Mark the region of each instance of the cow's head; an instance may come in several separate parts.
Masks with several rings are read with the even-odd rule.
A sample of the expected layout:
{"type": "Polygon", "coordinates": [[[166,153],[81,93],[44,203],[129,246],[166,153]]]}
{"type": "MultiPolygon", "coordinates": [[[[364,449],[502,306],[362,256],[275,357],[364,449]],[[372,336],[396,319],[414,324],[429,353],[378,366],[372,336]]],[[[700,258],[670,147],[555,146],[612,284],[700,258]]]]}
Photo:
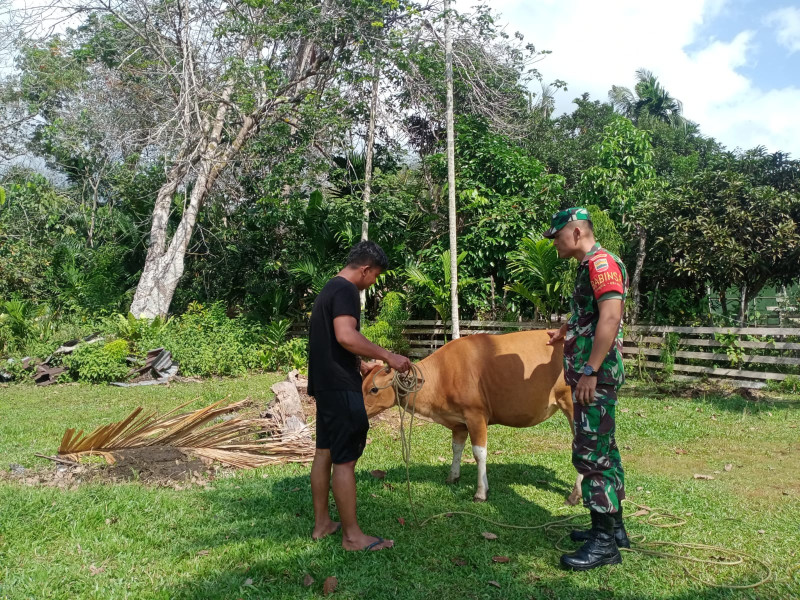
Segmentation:
{"type": "Polygon", "coordinates": [[[395,392],[391,384],[394,374],[394,370],[383,366],[375,366],[372,370],[368,372],[363,376],[362,385],[362,389],[367,415],[370,418],[391,407],[397,403],[395,392]]]}

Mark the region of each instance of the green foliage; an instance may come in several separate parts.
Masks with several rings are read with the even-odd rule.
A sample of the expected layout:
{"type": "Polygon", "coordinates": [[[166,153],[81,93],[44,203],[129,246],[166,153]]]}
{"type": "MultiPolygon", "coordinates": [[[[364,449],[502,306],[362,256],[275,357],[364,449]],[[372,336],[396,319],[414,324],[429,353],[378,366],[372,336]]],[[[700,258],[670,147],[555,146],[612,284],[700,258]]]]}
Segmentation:
{"type": "Polygon", "coordinates": [[[566,309],[566,300],[571,291],[564,283],[568,272],[568,262],[560,259],[551,239],[525,237],[521,241],[517,250],[509,254],[509,266],[517,281],[506,286],[506,289],[520,295],[533,304],[540,319],[550,321],[551,315],[563,313],[566,309]]]}
{"type": "Polygon", "coordinates": [[[206,308],[198,302],[190,305],[184,314],[172,319],[169,324],[154,331],[143,331],[139,347],[144,348],[163,347],[170,350],[175,360],[179,363],[181,373],[187,376],[242,375],[249,369],[260,367],[256,355],[259,339],[259,330],[257,325],[242,317],[229,318],[226,314],[224,306],[220,303],[215,303],[206,308]]]}
{"type": "Polygon", "coordinates": [[[754,186],[744,177],[732,171],[708,171],[698,174],[685,184],[666,193],[659,199],[659,211],[651,218],[651,227],[657,235],[655,249],[662,260],[668,260],[675,277],[683,281],[683,287],[693,283],[701,286],[707,283],[718,293],[733,287],[740,289],[745,286],[748,299],[754,297],[766,283],[789,283],[797,278],[800,255],[800,197],[768,186],[754,186]]]}
{"type": "Polygon", "coordinates": [[[769,380],[767,383],[767,388],[769,391],[795,394],[800,393],[800,376],[794,375],[788,375],[784,380],[769,380]]]}
{"type": "Polygon", "coordinates": [[[363,335],[372,342],[393,352],[406,355],[409,349],[409,343],[402,334],[404,323],[409,316],[403,305],[403,295],[396,292],[390,292],[381,300],[379,313],[376,321],[362,328],[363,335]]]}
{"type": "Polygon", "coordinates": [[[140,353],[146,352],[153,348],[143,347],[141,343],[143,340],[151,340],[158,337],[163,331],[169,327],[174,317],[169,317],[165,319],[158,317],[152,320],[144,318],[138,320],[133,314],[129,313],[127,315],[117,314],[104,319],[104,330],[110,332],[119,338],[131,343],[136,351],[140,353]]]}
{"type": "Polygon", "coordinates": [[[119,339],[103,344],[99,342],[80,345],[76,350],[64,358],[63,363],[72,375],[81,382],[90,383],[100,383],[124,380],[131,367],[125,362],[129,349],[127,341],[119,339]]]}
{"type": "Polygon", "coordinates": [[[663,373],[668,377],[673,374],[674,369],[675,355],[678,349],[678,343],[680,338],[680,334],[672,332],[664,333],[664,340],[660,356],[660,361],[664,366],[663,373]]]}
{"type": "MultiPolygon", "coordinates": [[[[443,322],[449,322],[451,315],[451,290],[450,251],[446,250],[439,255],[439,273],[433,270],[429,273],[426,268],[421,265],[409,265],[405,270],[408,283],[415,287],[418,292],[435,311],[439,319],[443,322]]],[[[477,280],[467,277],[459,277],[458,288],[459,293],[464,289],[475,284],[477,280]]],[[[468,254],[462,251],[457,258],[457,264],[461,263],[468,254]]]]}
{"type": "Polygon", "coordinates": [[[637,129],[627,118],[617,117],[604,128],[602,140],[596,148],[598,164],[588,169],[583,175],[581,182],[585,204],[593,204],[610,211],[615,218],[622,222],[635,215],[637,216],[659,185],[653,165],[654,154],[648,133],[637,129]]]}
{"type": "Polygon", "coordinates": [[[745,350],[741,343],[741,336],[734,334],[722,334],[718,333],[714,335],[715,340],[721,343],[722,347],[730,362],[732,367],[737,368],[741,366],[745,355],[745,350]]]}

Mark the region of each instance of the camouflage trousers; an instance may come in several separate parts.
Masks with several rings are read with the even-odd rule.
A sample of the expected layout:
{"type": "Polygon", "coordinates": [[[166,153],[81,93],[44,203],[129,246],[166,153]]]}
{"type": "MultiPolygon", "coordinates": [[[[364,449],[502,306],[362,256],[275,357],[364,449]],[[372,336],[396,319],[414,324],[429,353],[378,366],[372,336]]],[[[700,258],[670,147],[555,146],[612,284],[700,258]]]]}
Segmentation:
{"type": "Polygon", "coordinates": [[[624,473],[620,455],[615,438],[615,414],[617,391],[615,386],[597,385],[593,402],[587,407],[575,401],[573,389],[574,433],[572,449],[572,462],[578,473],[584,477],[581,486],[583,505],[590,510],[603,513],[613,513],[618,511],[621,501],[625,498],[624,483],[624,473]]]}

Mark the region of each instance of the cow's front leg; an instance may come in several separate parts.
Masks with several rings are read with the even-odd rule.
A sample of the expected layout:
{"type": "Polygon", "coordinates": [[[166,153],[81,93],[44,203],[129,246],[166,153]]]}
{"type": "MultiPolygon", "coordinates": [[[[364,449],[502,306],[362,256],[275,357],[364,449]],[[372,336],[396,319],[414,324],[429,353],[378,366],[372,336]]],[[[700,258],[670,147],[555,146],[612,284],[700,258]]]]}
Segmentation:
{"type": "Polygon", "coordinates": [[[462,426],[461,428],[456,428],[452,430],[452,449],[453,455],[451,467],[449,475],[446,481],[449,485],[458,482],[460,478],[460,473],[462,454],[465,446],[468,433],[467,428],[462,426]]]}
{"type": "Polygon", "coordinates": [[[473,499],[477,502],[481,502],[486,501],[488,492],[488,481],[486,471],[487,447],[487,424],[482,415],[473,419],[468,419],[467,424],[472,445],[473,455],[477,464],[477,489],[473,499]]]}

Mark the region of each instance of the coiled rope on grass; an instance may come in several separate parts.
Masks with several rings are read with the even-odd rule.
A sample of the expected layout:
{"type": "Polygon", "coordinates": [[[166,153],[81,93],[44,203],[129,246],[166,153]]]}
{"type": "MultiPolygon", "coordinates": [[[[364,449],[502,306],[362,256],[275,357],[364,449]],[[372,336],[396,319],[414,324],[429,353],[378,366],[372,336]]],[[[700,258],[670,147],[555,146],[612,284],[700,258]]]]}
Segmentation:
{"type": "MultiPolygon", "coordinates": [[[[372,388],[378,390],[393,388],[396,396],[400,417],[400,430],[402,454],[406,469],[406,486],[409,505],[415,521],[421,528],[434,519],[459,515],[470,516],[503,528],[528,530],[542,530],[546,533],[554,532],[562,534],[554,544],[556,549],[565,553],[570,551],[560,545],[575,525],[573,521],[583,515],[574,515],[552,520],[540,525],[531,526],[502,523],[473,512],[465,511],[451,511],[435,514],[420,522],[413,500],[410,483],[410,468],[413,426],[417,395],[424,384],[424,378],[418,366],[414,363],[406,375],[395,372],[389,383],[380,387],[375,385],[375,377],[379,371],[372,375],[372,388]],[[405,433],[405,414],[409,413],[409,431],[405,433]]],[[[710,587],[735,590],[754,589],[773,579],[773,570],[766,561],[740,551],[714,545],[663,541],[647,541],[643,534],[630,535],[632,545],[631,549],[619,548],[623,551],[661,558],[718,566],[734,567],[743,565],[748,561],[759,564],[766,573],[756,582],[744,585],[722,584],[702,579],[690,572],[686,565],[681,565],[687,577],[710,587]],[[715,552],[731,558],[712,557],[708,559],[679,553],[681,550],[715,552]],[[664,547],[675,548],[676,552],[665,552],[657,549],[664,547]]],[[[655,509],[626,499],[622,501],[637,507],[637,511],[625,518],[647,517],[642,521],[652,527],[664,529],[685,526],[688,520],[662,509],[655,509]]],[[[789,569],[787,574],[790,580],[800,568],[800,564],[789,569]]]]}

